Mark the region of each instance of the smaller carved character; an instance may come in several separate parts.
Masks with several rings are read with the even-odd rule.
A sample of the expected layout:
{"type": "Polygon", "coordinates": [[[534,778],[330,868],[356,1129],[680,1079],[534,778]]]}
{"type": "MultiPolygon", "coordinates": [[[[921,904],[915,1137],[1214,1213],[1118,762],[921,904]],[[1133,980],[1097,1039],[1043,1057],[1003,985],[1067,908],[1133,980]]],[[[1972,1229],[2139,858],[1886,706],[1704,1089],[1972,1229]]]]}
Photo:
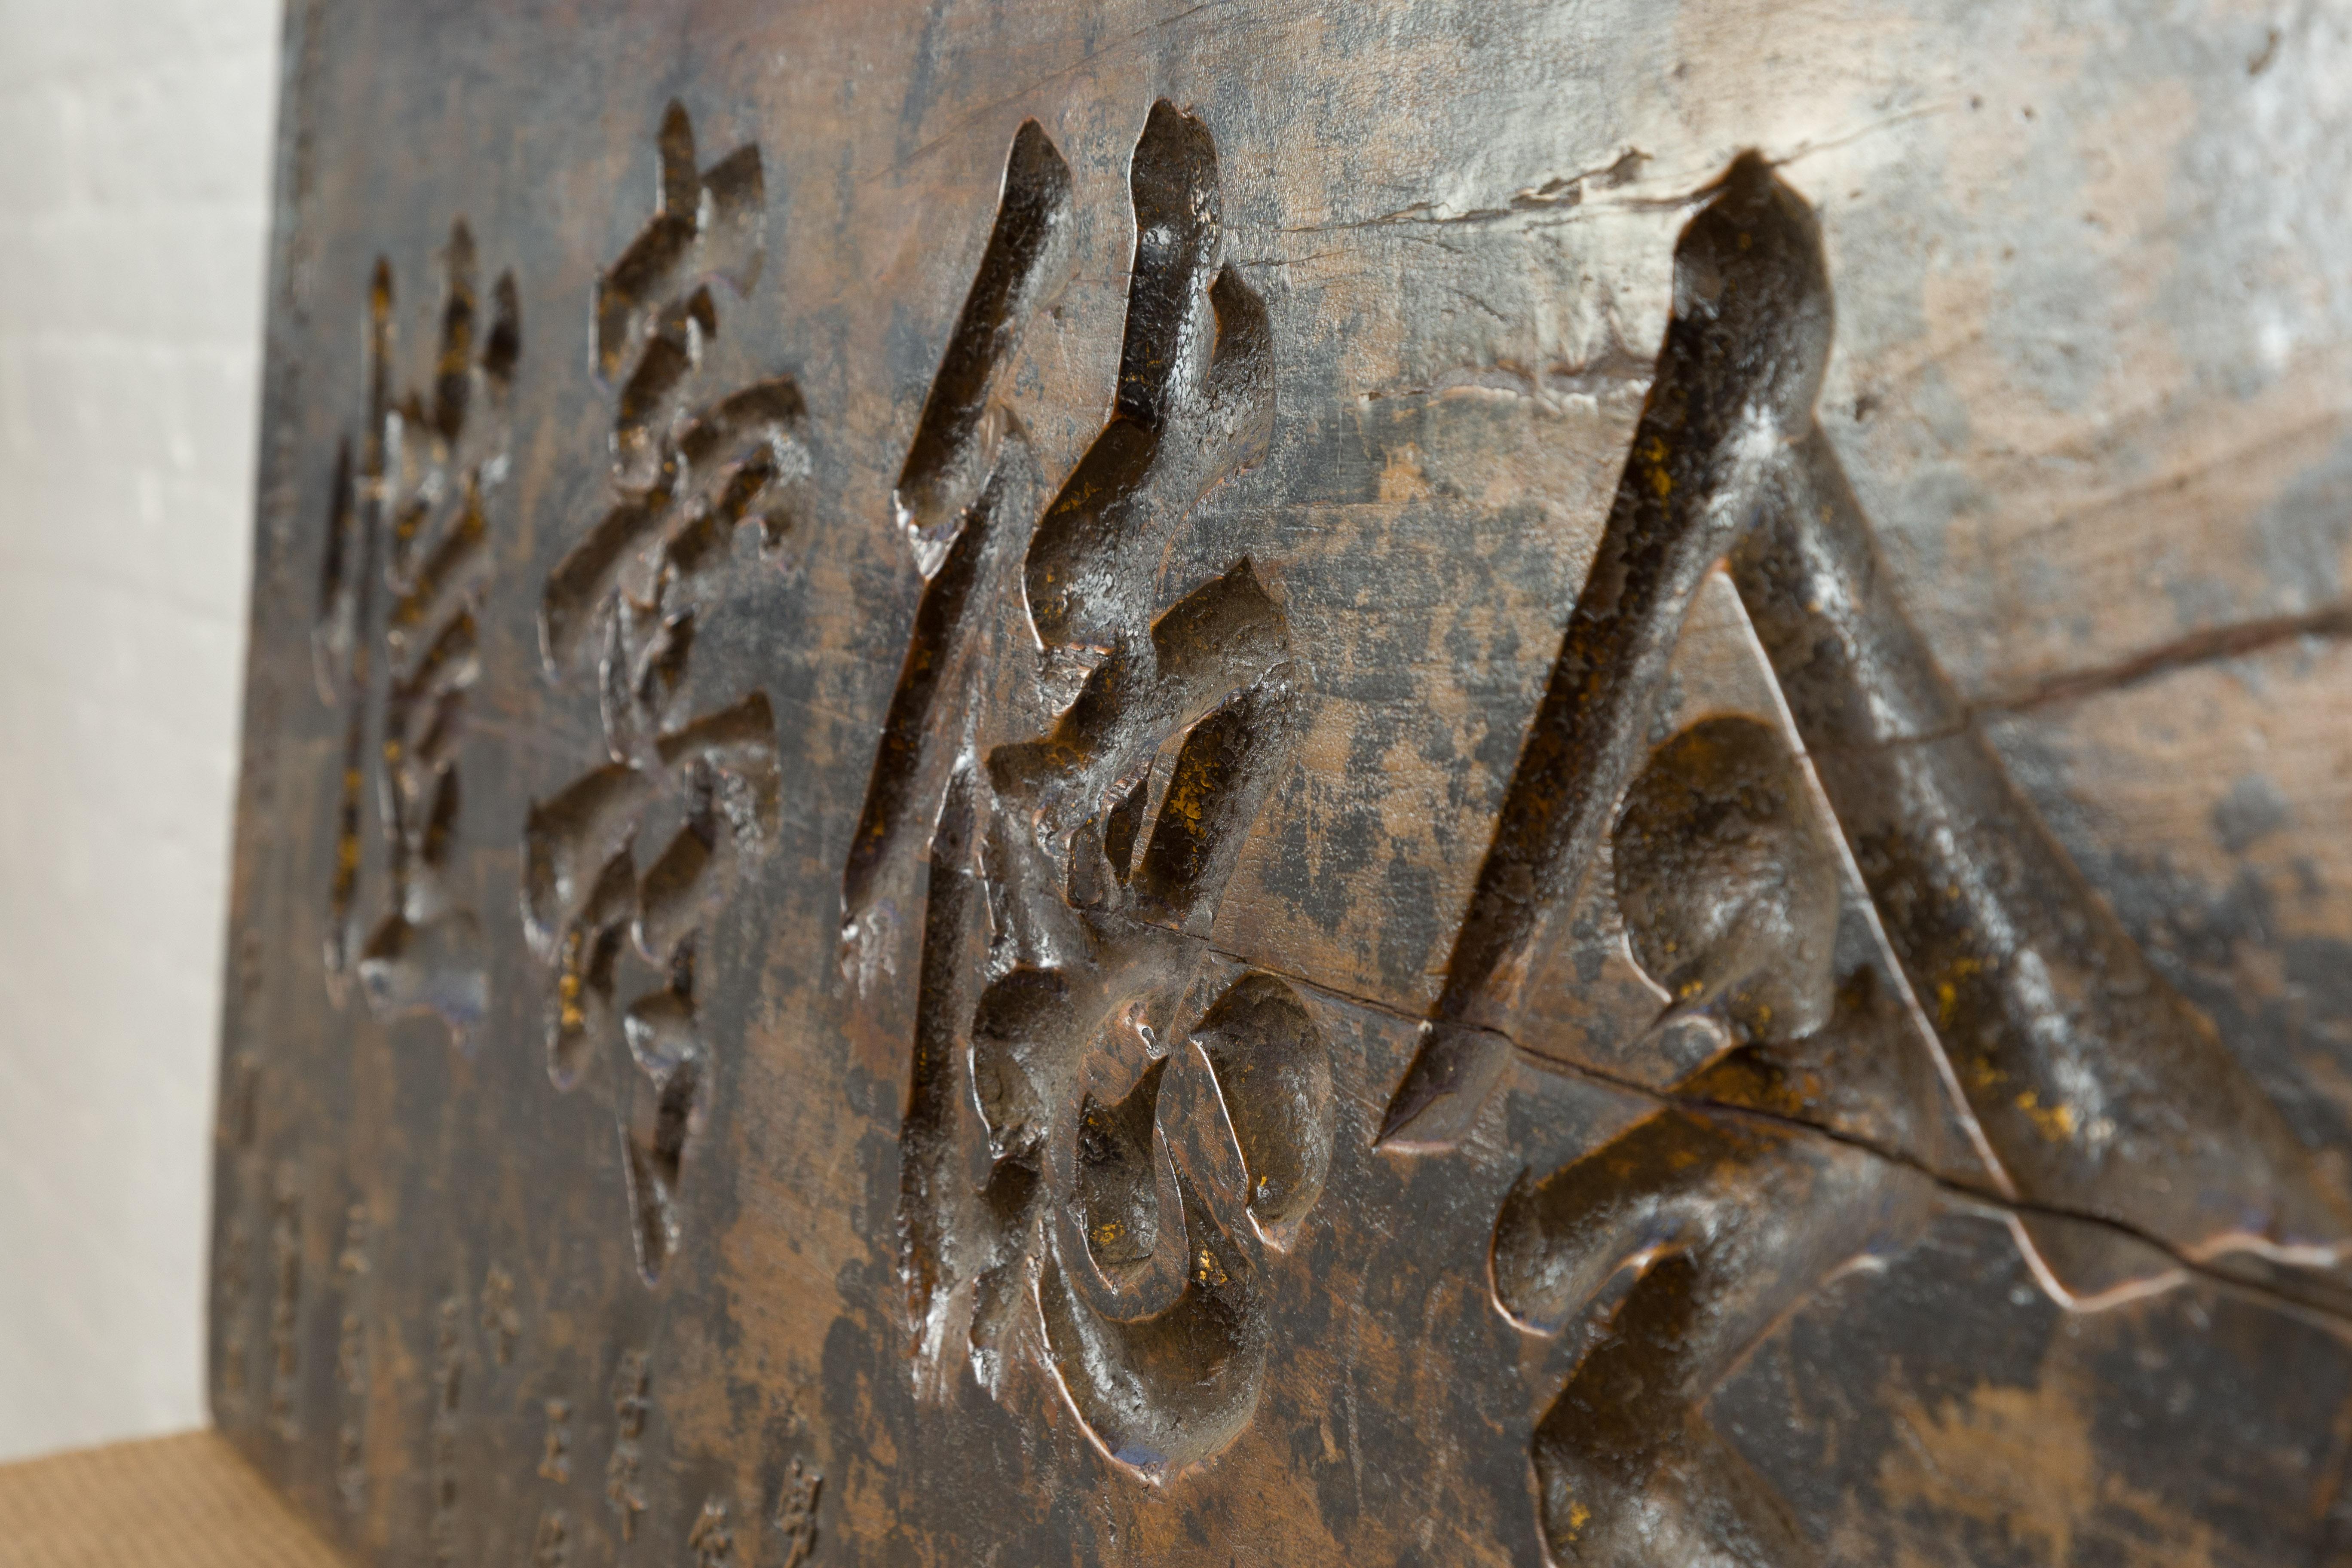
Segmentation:
{"type": "Polygon", "coordinates": [[[614,1439],[605,1477],[605,1497],[619,1516],[623,1542],[634,1540],[638,1517],[647,1506],[640,1489],[641,1441],[650,1407],[650,1366],[645,1352],[624,1351],[617,1363],[613,1388],[614,1439]]]}
{"type": "Polygon", "coordinates": [[[516,1300],[516,1288],[512,1277],[502,1268],[491,1264],[486,1274],[478,1305],[480,1328],[497,1365],[505,1366],[511,1363],[524,1323],[516,1300]]]}
{"type": "Polygon", "coordinates": [[[545,1420],[541,1457],[537,1472],[540,1477],[559,1485],[568,1485],[572,1478],[571,1458],[571,1403],[566,1399],[551,1398],[545,1401],[542,1407],[545,1420]]]}
{"type": "Polygon", "coordinates": [[[570,1559],[570,1520],[562,1510],[551,1509],[542,1512],[534,1534],[531,1561],[534,1568],[567,1568],[570,1559]]]}
{"type": "Polygon", "coordinates": [[[814,1556],[818,1532],[817,1511],[823,1486],[823,1475],[796,1456],[792,1459],[780,1489],[774,1523],[782,1547],[781,1568],[803,1568],[814,1556]]]}
{"type": "Polygon", "coordinates": [[[299,1167],[289,1161],[280,1165],[276,1176],[271,1234],[274,1283],[268,1324],[271,1373],[268,1400],[268,1420],[274,1431],[289,1441],[299,1437],[300,1370],[300,1332],[303,1292],[303,1199],[299,1167]]]}
{"type": "Polygon", "coordinates": [[[727,1568],[734,1560],[734,1539],[728,1505],[722,1499],[709,1499],[705,1500],[688,1535],[687,1545],[693,1557],[694,1568],[727,1568]]]}
{"type": "Polygon", "coordinates": [[[361,1309],[369,1295],[371,1223],[367,1205],[353,1203],[347,1211],[343,1240],[335,1268],[345,1302],[338,1336],[337,1386],[342,1409],[336,1436],[336,1480],[338,1494],[347,1512],[357,1514],[364,1506],[367,1485],[364,1442],[370,1388],[368,1334],[361,1309]]]}
{"type": "Polygon", "coordinates": [[[463,1329],[466,1314],[462,1297],[454,1293],[439,1304],[435,1348],[429,1441],[432,1510],[429,1534],[436,1568],[458,1562],[460,1479],[457,1441],[461,1429],[465,1364],[463,1329]]]}

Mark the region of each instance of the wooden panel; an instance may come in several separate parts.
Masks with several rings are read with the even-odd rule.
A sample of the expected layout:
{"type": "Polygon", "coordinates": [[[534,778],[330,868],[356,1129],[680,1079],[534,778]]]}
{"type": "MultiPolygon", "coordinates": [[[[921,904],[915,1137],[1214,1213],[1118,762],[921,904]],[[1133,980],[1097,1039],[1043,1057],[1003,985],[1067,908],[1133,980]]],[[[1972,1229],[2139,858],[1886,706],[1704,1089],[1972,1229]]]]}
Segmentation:
{"type": "Polygon", "coordinates": [[[2282,1563],[2352,1551],[2341,1483],[2352,1416],[2352,968],[2346,361],[2352,81],[2334,21],[2209,5],[2147,19],[2047,6],[1296,5],[295,4],[290,12],[215,1209],[212,1386],[222,1426],[326,1531],[377,1563],[2282,1563]]]}

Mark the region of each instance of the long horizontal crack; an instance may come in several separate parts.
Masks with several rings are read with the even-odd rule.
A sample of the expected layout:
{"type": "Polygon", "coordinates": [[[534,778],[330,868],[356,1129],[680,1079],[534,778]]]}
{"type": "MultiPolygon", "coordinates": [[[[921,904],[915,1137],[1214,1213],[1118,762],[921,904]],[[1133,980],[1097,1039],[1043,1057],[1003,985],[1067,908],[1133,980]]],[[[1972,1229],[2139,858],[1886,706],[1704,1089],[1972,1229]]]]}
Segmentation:
{"type": "MultiPolygon", "coordinates": [[[[2169,1242],[2110,1217],[2058,1205],[2007,1197],[1938,1172],[1910,1155],[1798,1117],[1656,1089],[1584,1062],[1540,1052],[1522,1044],[1505,1030],[1488,1030],[1518,1055],[1544,1068],[1561,1069],[1664,1107],[1701,1107],[1712,1112],[1752,1118],[1820,1137],[1913,1172],[1952,1198],[1986,1209],[2087,1225],[2146,1246],[2201,1279],[2259,1298],[2276,1310],[2320,1320],[2335,1330],[2352,1334],[2352,1310],[2305,1299],[2188,1257],[2169,1242]]],[[[1205,937],[1194,937],[1205,950],[1229,961],[1272,973],[1323,994],[1418,1027],[1421,1018],[1395,1005],[1323,984],[1304,975],[1278,970],[1259,960],[1220,947],[1205,937]]]]}
{"type": "MultiPolygon", "coordinates": [[[[1662,1089],[1612,1073],[1592,1064],[1540,1051],[1520,1042],[1507,1031],[1486,1026],[1483,1031],[1504,1042],[1517,1055],[1543,1070],[1564,1071],[1664,1108],[1700,1108],[1713,1114],[1743,1117],[1818,1137],[1915,1173],[1957,1202],[1996,1212],[2081,1224],[2139,1244],[2167,1258],[2186,1273],[2224,1289],[2244,1293],[2274,1310],[2352,1337],[2352,1309],[2313,1300],[2184,1255],[2175,1244],[2108,1216],[2060,1205],[2009,1197],[1940,1173],[1911,1155],[1799,1117],[1662,1089]]],[[[1213,956],[1280,978],[1328,997],[1418,1030],[1423,1016],[1384,1000],[1349,991],[1252,955],[1221,946],[1207,936],[1129,913],[1118,918],[1180,938],[1213,956]]],[[[2314,1279],[2333,1281],[2329,1276],[2314,1274],[2314,1279]]]]}
{"type": "Polygon", "coordinates": [[[2137,1243],[2167,1258],[2183,1270],[2221,1287],[2254,1295],[2277,1310],[2324,1321],[2332,1329],[2352,1334],[2352,1310],[2330,1306],[2231,1272],[2210,1262],[2188,1257],[2169,1241],[2112,1217],[2049,1204],[2003,1196],[1940,1173],[1910,1155],[1806,1120],[1760,1108],[1662,1090],[1615,1075],[1590,1064],[1532,1050],[1496,1030],[1521,1056],[1547,1069],[1561,1069],[1666,1107],[1706,1109],[1710,1113],[1745,1118],[1814,1135],[1916,1173],[1949,1196],[1979,1207],[2023,1216],[2053,1219],[2089,1226],[2137,1243]]]}
{"type": "MultiPolygon", "coordinates": [[[[2208,1260],[2193,1259],[2162,1238],[2122,1221],[2030,1200],[1998,1196],[1937,1172],[1907,1155],[1882,1148],[1865,1140],[1769,1110],[1704,1099],[1666,1095],[1659,1097],[1674,1103],[1701,1106],[1715,1113],[1750,1118],[1802,1131],[1912,1171],[1955,1198],[2000,1212],[2086,1225],[2135,1242],[2166,1257],[2188,1273],[2224,1288],[2257,1297],[2273,1308],[2292,1315],[2317,1320],[2336,1330],[2352,1333],[2352,1309],[2335,1307],[2232,1272],[2208,1260]]],[[[2221,1254],[2224,1257],[2256,1257],[2252,1254],[2221,1254]]]]}

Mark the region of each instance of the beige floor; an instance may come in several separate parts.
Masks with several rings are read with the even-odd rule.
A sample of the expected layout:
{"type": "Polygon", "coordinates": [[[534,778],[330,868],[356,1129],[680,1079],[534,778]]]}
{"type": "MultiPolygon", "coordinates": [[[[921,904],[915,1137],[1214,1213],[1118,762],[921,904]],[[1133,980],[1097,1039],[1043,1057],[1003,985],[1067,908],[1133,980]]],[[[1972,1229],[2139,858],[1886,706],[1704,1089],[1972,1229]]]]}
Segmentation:
{"type": "Polygon", "coordinates": [[[0,1568],[344,1568],[342,1560],[310,1531],[224,1441],[210,1432],[195,1433],[74,1452],[0,1468],[0,1568]]]}

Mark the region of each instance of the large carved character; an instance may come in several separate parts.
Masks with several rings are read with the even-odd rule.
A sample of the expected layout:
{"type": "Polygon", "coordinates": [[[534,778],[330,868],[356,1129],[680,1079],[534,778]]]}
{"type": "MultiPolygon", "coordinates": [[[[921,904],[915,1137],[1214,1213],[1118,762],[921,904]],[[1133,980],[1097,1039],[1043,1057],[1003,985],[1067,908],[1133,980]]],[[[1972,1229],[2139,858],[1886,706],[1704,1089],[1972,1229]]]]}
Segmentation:
{"type": "MultiPolygon", "coordinates": [[[[1738,160],[1677,243],[1674,312],[1612,512],[1513,778],[1437,1003],[1388,1112],[1381,1141],[1402,1151],[1444,1150],[1460,1140],[1510,1059],[1521,986],[1551,916],[1574,896],[1634,778],[1667,659],[1702,579],[1727,562],[1909,997],[1851,994],[1822,1026],[1789,1035],[1738,1006],[1753,931],[1700,931],[1700,954],[1643,951],[1641,897],[1620,890],[1643,967],[1714,1012],[1726,1051],[1676,1086],[1692,1109],[1667,1108],[1564,1169],[1522,1181],[1498,1215],[1491,1265],[1498,1306],[1526,1329],[1555,1333],[1622,1268],[1639,1277],[1538,1428],[1533,1452],[1546,1547],[1556,1561],[1787,1564],[1811,1559],[1785,1509],[1703,1425],[1699,1404],[1776,1317],[1853,1258],[1902,1243],[1931,1196],[1888,1161],[1827,1149],[1801,1124],[1823,1119],[1798,1085],[1827,1076],[1877,1096],[1882,1127],[1915,1126],[1937,1112],[1932,1095],[1867,1080],[1904,1012],[1925,1024],[1992,1199],[2015,1203],[2015,1232],[2054,1298],[2087,1309],[2174,1282],[2193,1264],[2332,1267],[2352,1247],[2352,1209],[2208,1024],[2151,966],[2024,802],[1894,596],[1867,525],[1812,412],[1832,331],[1831,291],[1812,214],[1751,153],[1738,160]]],[[[1638,800],[1618,828],[1621,879],[1645,849],[1638,800]]],[[[1802,953],[1790,948],[1782,989],[1804,994],[1802,953]]],[[[1773,835],[1750,823],[1747,848],[1766,857],[1773,835]]],[[[1738,877],[1704,886],[1736,902],[1738,877]]]]}
{"type": "Polygon", "coordinates": [[[1117,384],[1108,418],[1067,479],[1040,506],[1025,441],[998,397],[1026,315],[1058,285],[1071,218],[1067,166],[1034,122],[1015,135],[994,226],[918,426],[895,501],[926,584],[844,879],[844,968],[870,987],[891,960],[901,897],[921,907],[915,1035],[900,1146],[900,1261],[920,1384],[936,1388],[965,1366],[992,1391],[1003,1386],[1014,1324],[1032,1322],[1048,1372],[1091,1437],[1117,1465],[1154,1481],[1214,1456],[1253,1415],[1268,1351],[1263,1249],[1285,1245],[1321,1189],[1334,1116],[1328,1051],[1298,996],[1270,974],[1234,974],[1203,943],[1243,841],[1294,746],[1305,679],[1279,600],[1246,557],[1166,605],[1154,602],[1167,538],[1203,494],[1262,452],[1273,422],[1271,345],[1263,305],[1223,261],[1215,146],[1202,122],[1161,102],[1150,111],[1129,172],[1137,237],[1117,384]]]}

